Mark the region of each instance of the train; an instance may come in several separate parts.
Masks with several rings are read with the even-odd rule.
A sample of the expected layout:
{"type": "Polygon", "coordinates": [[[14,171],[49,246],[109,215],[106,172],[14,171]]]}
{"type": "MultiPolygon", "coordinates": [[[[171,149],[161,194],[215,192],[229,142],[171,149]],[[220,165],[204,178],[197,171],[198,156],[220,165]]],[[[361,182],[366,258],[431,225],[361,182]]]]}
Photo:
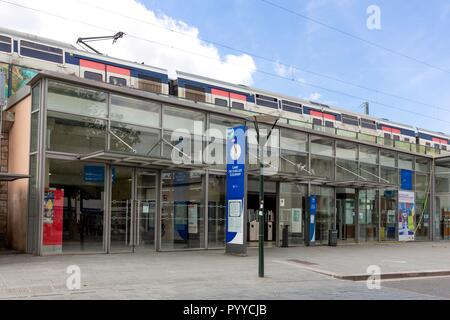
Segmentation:
{"type": "Polygon", "coordinates": [[[450,135],[374,117],[354,112],[317,102],[278,94],[243,85],[230,83],[176,70],[176,79],[169,79],[168,70],[81,50],[69,44],[0,27],[0,70],[3,69],[6,75],[6,96],[10,96],[31,77],[41,70],[47,70],[75,75],[79,77],[164,95],[169,95],[233,111],[254,113],[271,114],[275,112],[290,121],[297,121],[315,128],[321,128],[325,131],[338,129],[351,133],[361,133],[374,137],[380,137],[390,141],[399,141],[438,150],[450,151],[450,135]]]}

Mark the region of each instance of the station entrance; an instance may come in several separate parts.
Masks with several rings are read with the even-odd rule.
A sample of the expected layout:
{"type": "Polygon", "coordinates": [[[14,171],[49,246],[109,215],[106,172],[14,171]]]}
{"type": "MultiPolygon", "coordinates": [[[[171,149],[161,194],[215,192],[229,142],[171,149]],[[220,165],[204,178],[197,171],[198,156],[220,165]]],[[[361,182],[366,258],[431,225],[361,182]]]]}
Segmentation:
{"type": "MultiPolygon", "coordinates": [[[[267,244],[271,245],[275,245],[276,241],[277,200],[276,182],[268,181],[264,181],[264,239],[267,244]]],[[[259,236],[259,221],[258,217],[259,201],[259,180],[248,179],[247,207],[248,216],[247,227],[247,241],[250,247],[258,244],[259,236]]]]}

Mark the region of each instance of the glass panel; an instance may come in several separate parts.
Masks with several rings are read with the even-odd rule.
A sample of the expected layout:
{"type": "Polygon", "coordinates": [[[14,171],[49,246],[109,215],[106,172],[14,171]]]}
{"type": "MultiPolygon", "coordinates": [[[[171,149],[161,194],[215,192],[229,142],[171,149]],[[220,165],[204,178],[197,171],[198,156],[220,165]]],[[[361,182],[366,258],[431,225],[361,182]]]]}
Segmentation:
{"type": "Polygon", "coordinates": [[[381,165],[392,167],[397,167],[397,160],[396,162],[397,154],[394,152],[390,152],[385,150],[381,150],[380,155],[380,161],[381,165]]]}
{"type": "Polygon", "coordinates": [[[397,190],[381,190],[381,221],[380,236],[380,240],[397,240],[397,221],[396,212],[398,211],[397,198],[397,190]]]}
{"type": "Polygon", "coordinates": [[[38,244],[40,241],[38,234],[39,220],[40,213],[38,200],[40,196],[38,194],[37,164],[37,155],[30,155],[30,162],[29,171],[30,175],[29,182],[29,191],[27,223],[27,253],[37,253],[38,244]]]}
{"type": "Polygon", "coordinates": [[[39,112],[35,112],[31,114],[31,119],[30,138],[30,152],[36,152],[38,147],[37,144],[38,144],[39,128],[39,112]]]}
{"type": "Polygon", "coordinates": [[[361,176],[370,181],[377,182],[379,181],[379,174],[378,165],[374,165],[370,164],[360,163],[360,176],[361,176]]]}
{"type": "Polygon", "coordinates": [[[415,223],[416,227],[415,238],[419,240],[429,240],[430,218],[430,193],[420,191],[415,193],[415,208],[416,212],[415,223]]]}
{"type": "Polygon", "coordinates": [[[307,174],[308,159],[307,155],[308,147],[307,134],[291,130],[283,129],[281,131],[280,145],[281,159],[281,172],[293,172],[301,174],[307,174]],[[301,168],[307,169],[303,171],[301,168]]]}
{"type": "Polygon", "coordinates": [[[435,197],[436,205],[436,210],[434,216],[434,238],[439,239],[450,240],[450,194],[442,194],[435,197]]]}
{"type": "Polygon", "coordinates": [[[88,89],[58,82],[50,81],[49,83],[47,99],[47,108],[51,110],[88,116],[106,118],[107,114],[107,94],[104,92],[88,89]]]}
{"type": "Polygon", "coordinates": [[[342,160],[337,160],[336,163],[336,180],[356,180],[360,179],[357,174],[358,174],[358,164],[356,161],[342,160]]]}
{"type": "Polygon", "coordinates": [[[96,151],[105,150],[106,143],[106,121],[74,115],[62,114],[58,112],[48,111],[47,128],[47,150],[80,154],[85,154],[96,151]]]}
{"type": "Polygon", "coordinates": [[[204,241],[205,237],[204,230],[204,202],[202,180],[204,173],[197,171],[162,171],[162,201],[161,234],[161,249],[175,249],[204,248],[204,241]]]}
{"type": "Polygon", "coordinates": [[[376,148],[360,145],[359,156],[360,163],[361,162],[373,164],[378,164],[378,149],[376,148]]]}
{"type": "Polygon", "coordinates": [[[311,154],[333,157],[333,140],[326,138],[315,136],[311,136],[311,154]]]}
{"type": "Polygon", "coordinates": [[[338,231],[338,238],[345,241],[348,240],[355,241],[356,237],[356,223],[355,200],[355,189],[347,188],[336,188],[336,227],[338,231]]]}
{"type": "Polygon", "coordinates": [[[340,141],[336,141],[336,158],[351,160],[356,161],[357,159],[357,145],[352,143],[340,141]]]}
{"type": "Polygon", "coordinates": [[[333,173],[334,169],[333,159],[331,158],[321,157],[315,156],[311,156],[311,170],[313,174],[322,177],[328,178],[329,180],[333,180],[334,172],[333,173]]]}
{"type": "Polygon", "coordinates": [[[226,218],[226,202],[225,198],[226,192],[226,176],[216,175],[209,175],[208,197],[208,246],[211,248],[219,248],[225,246],[226,218]]]}
{"type": "Polygon", "coordinates": [[[112,178],[111,201],[111,224],[110,231],[111,251],[130,251],[134,248],[133,236],[134,230],[132,220],[133,220],[132,203],[132,183],[133,169],[128,167],[112,167],[112,178]]]}
{"type": "Polygon", "coordinates": [[[33,86],[32,93],[32,111],[39,110],[40,106],[40,84],[39,84],[34,87],[33,86]]]}
{"type": "Polygon", "coordinates": [[[159,104],[148,101],[139,100],[121,96],[111,95],[110,115],[110,119],[115,121],[131,123],[143,126],[148,126],[158,128],[160,128],[160,121],[161,105],[159,104]]]}
{"type": "Polygon", "coordinates": [[[105,169],[103,165],[99,164],[48,159],[46,168],[47,176],[45,183],[46,194],[44,201],[45,206],[44,219],[44,239],[44,252],[78,252],[82,251],[93,252],[103,251],[103,234],[105,169]]]}
{"type": "Polygon", "coordinates": [[[280,183],[280,207],[279,228],[280,242],[283,242],[283,231],[284,227],[288,227],[288,241],[289,245],[295,245],[302,244],[304,240],[304,233],[306,205],[307,190],[307,186],[294,183],[280,183]]]}
{"type": "Polygon", "coordinates": [[[164,106],[163,123],[164,129],[174,130],[181,129],[188,130],[190,134],[194,134],[194,130],[199,130],[195,133],[200,135],[204,133],[204,129],[205,113],[199,112],[172,107],[164,106]]]}
{"type": "Polygon", "coordinates": [[[435,166],[435,190],[437,193],[442,192],[450,192],[450,168],[442,166],[435,166]]]}
{"type": "Polygon", "coordinates": [[[317,208],[316,215],[316,242],[320,244],[326,244],[328,241],[328,230],[332,229],[334,225],[334,189],[325,187],[311,186],[311,195],[316,195],[317,208]]]}
{"type": "Polygon", "coordinates": [[[0,72],[3,72],[4,76],[4,97],[5,99],[9,97],[8,95],[9,87],[9,65],[4,63],[0,63],[0,72]]]}
{"type": "Polygon", "coordinates": [[[359,215],[358,219],[359,223],[359,241],[374,241],[378,240],[379,217],[378,202],[378,195],[376,190],[359,190],[359,215]]]}
{"type": "Polygon", "coordinates": [[[402,169],[413,170],[414,157],[409,155],[399,153],[398,167],[402,169]]]}
{"type": "Polygon", "coordinates": [[[416,161],[415,168],[416,171],[427,172],[431,171],[430,170],[430,160],[425,158],[416,157],[416,161]]]}
{"type": "Polygon", "coordinates": [[[111,151],[115,151],[131,153],[135,153],[139,155],[152,156],[160,156],[160,129],[155,129],[139,126],[116,122],[111,122],[110,147],[111,151]]]}
{"type": "Polygon", "coordinates": [[[137,224],[139,228],[137,235],[136,244],[137,248],[141,249],[143,248],[153,250],[154,248],[155,240],[156,202],[157,196],[156,187],[157,177],[155,172],[142,170],[137,170],[137,189],[136,193],[137,207],[137,224]]]}
{"type": "Polygon", "coordinates": [[[398,185],[399,176],[398,169],[394,168],[386,167],[381,166],[381,178],[385,180],[383,182],[387,181],[392,184],[398,185]]]}

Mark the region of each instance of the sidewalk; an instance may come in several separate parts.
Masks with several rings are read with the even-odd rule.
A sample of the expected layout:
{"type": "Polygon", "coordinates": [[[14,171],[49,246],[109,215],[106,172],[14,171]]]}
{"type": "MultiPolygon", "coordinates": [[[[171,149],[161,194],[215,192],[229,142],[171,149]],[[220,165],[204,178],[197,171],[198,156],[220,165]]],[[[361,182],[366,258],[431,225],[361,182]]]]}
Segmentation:
{"type": "Polygon", "coordinates": [[[247,257],[240,257],[225,255],[222,250],[126,254],[71,255],[61,256],[39,257],[24,254],[0,255],[0,299],[16,299],[20,298],[33,299],[432,299],[441,298],[428,293],[420,293],[384,286],[379,290],[369,290],[364,280],[358,282],[338,279],[307,269],[314,268],[343,275],[365,274],[368,265],[376,264],[380,266],[383,272],[399,272],[425,270],[450,269],[449,243],[399,243],[393,244],[349,245],[334,247],[313,247],[269,248],[265,250],[265,278],[258,278],[257,248],[250,248],[247,257]],[[78,265],[81,270],[81,289],[73,291],[67,289],[66,282],[68,275],[65,270],[70,265],[78,265]]]}

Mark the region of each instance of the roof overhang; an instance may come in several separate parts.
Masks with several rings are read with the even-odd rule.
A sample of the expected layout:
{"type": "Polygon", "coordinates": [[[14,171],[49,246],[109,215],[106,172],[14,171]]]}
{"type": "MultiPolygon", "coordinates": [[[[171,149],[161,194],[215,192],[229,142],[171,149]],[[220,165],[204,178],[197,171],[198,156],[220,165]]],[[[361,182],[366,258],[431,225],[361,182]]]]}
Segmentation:
{"type": "Polygon", "coordinates": [[[379,182],[363,180],[343,180],[339,181],[329,181],[325,183],[327,185],[337,187],[341,187],[359,189],[398,189],[398,186],[394,184],[379,182]]]}
{"type": "Polygon", "coordinates": [[[180,163],[182,164],[175,163],[170,159],[159,157],[154,157],[120,152],[106,151],[101,150],[99,151],[77,156],[77,159],[82,161],[89,160],[99,160],[111,162],[113,164],[120,164],[138,166],[143,166],[141,167],[150,166],[160,168],[173,169],[171,168],[194,169],[203,169],[209,166],[207,164],[199,163],[180,163]]]}
{"type": "MultiPolygon", "coordinates": [[[[290,173],[286,173],[278,172],[274,174],[272,174],[264,175],[264,179],[269,180],[283,181],[290,182],[305,183],[322,184],[326,182],[326,178],[312,175],[301,175],[290,173]]],[[[259,176],[260,174],[260,170],[258,169],[251,169],[247,171],[250,176],[259,176]]]]}
{"type": "Polygon", "coordinates": [[[9,182],[21,179],[25,179],[30,177],[29,175],[25,174],[21,174],[5,173],[1,172],[3,173],[0,173],[0,181],[4,181],[9,182]]]}

